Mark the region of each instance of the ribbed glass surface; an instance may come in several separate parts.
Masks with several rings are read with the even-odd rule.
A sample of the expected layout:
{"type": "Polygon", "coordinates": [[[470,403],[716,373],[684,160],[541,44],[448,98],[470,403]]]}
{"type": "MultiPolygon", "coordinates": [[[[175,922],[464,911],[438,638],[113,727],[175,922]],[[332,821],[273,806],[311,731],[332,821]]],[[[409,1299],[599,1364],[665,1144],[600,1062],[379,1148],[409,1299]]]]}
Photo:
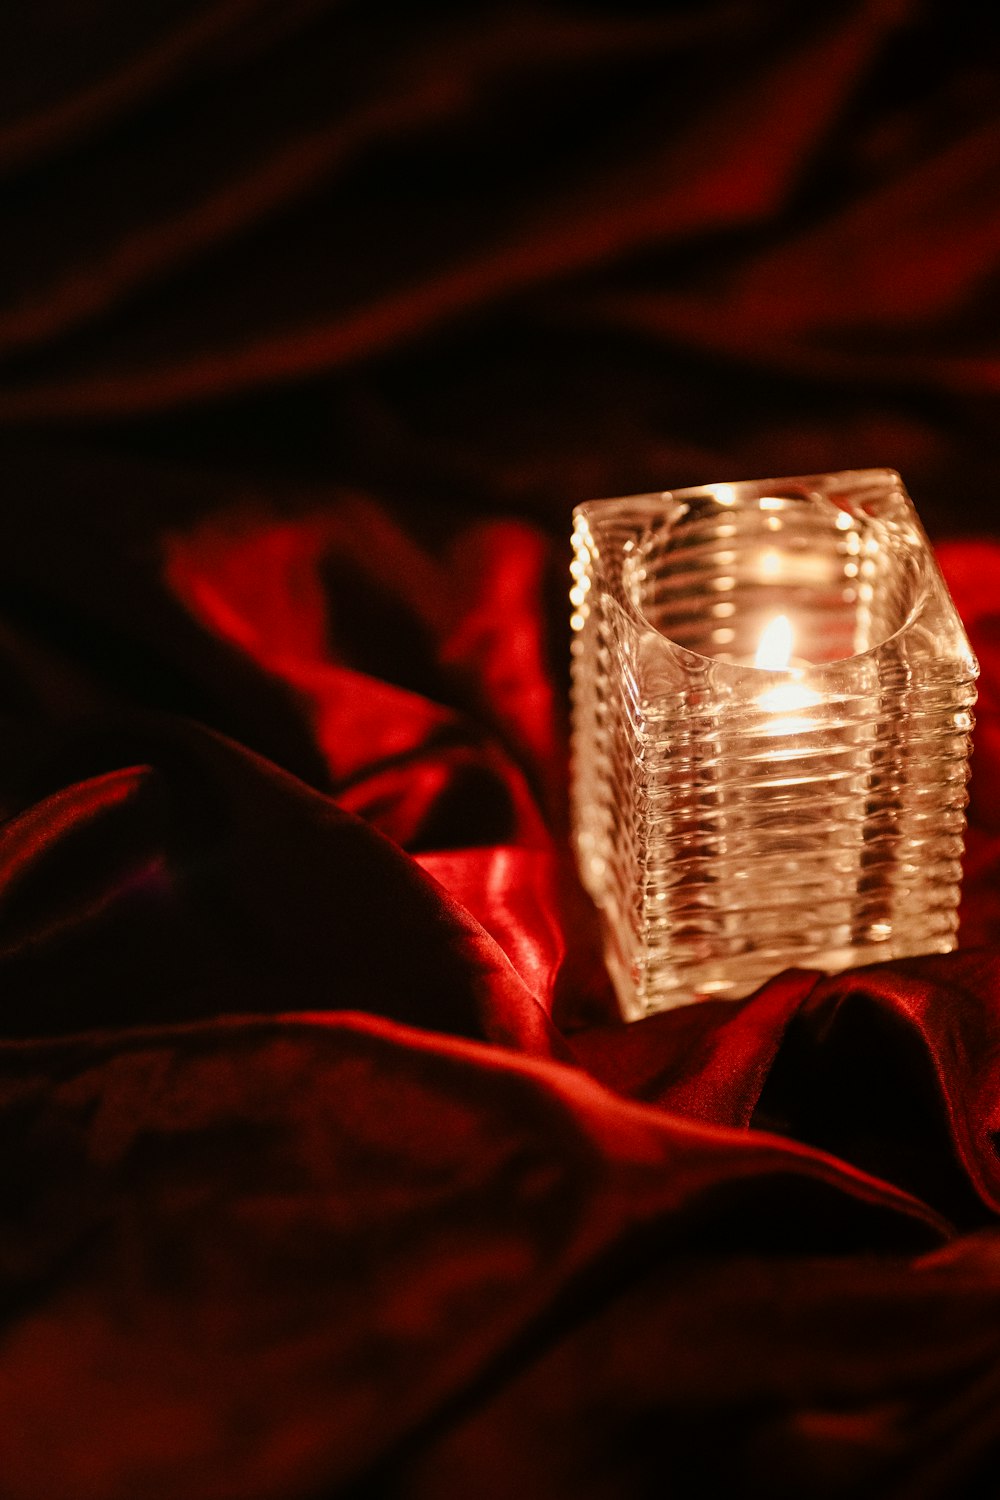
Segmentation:
{"type": "Polygon", "coordinates": [[[969,748],[977,664],[909,499],[896,473],[880,470],[702,488],[589,503],[575,511],[573,579],[574,681],[573,786],[575,830],[582,878],[603,913],[609,963],[626,1015],[633,1017],[699,997],[743,997],[780,969],[795,965],[826,969],[953,948],[956,934],[969,748]]]}

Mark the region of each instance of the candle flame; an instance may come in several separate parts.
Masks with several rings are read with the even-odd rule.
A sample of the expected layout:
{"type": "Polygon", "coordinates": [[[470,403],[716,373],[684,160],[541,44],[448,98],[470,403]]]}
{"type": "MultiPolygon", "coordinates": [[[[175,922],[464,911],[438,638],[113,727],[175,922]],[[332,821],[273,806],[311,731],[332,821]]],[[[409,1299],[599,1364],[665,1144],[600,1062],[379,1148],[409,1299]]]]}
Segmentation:
{"type": "Polygon", "coordinates": [[[754,660],[755,667],[767,670],[777,671],[786,670],[791,660],[793,640],[791,625],[786,615],[780,614],[773,618],[763,630],[754,660]]]}

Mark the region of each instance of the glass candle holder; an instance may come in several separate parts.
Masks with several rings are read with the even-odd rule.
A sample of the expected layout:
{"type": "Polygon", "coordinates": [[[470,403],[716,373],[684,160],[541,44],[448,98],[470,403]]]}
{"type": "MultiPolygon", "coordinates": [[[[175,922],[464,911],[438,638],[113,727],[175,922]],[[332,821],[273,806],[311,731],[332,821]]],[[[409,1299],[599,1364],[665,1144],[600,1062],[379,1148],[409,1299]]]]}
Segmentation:
{"type": "Polygon", "coordinates": [[[874,470],[703,487],[587,503],[574,512],[572,816],[582,879],[602,913],[609,966],[626,1018],[703,998],[740,998],[789,965],[833,971],[862,963],[950,949],[955,946],[977,663],[911,502],[894,470],[874,470]]]}

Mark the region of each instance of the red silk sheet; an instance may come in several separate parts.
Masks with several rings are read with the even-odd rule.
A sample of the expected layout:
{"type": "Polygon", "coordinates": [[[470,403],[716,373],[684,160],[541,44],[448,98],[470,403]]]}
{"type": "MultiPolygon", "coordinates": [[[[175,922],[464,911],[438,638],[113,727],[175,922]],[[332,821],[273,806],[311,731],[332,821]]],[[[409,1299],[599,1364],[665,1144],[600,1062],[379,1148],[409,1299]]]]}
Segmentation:
{"type": "Polygon", "coordinates": [[[11,23],[0,52],[0,480],[0,1497],[4,1500],[620,1499],[734,1492],[772,1497],[994,1497],[1000,1487],[1000,811],[1000,556],[995,519],[1000,38],[977,4],[835,3],[367,5],[40,0],[11,23]],[[625,1027],[616,1021],[593,914],[570,865],[566,805],[567,538],[573,501],[667,485],[896,464],[923,514],[983,665],[960,952],[840,974],[785,973],[740,1004],[706,1003],[625,1027]]]}
{"type": "MultiPolygon", "coordinates": [[[[327,512],[296,523],[236,515],[168,538],[159,563],[163,595],[213,640],[215,693],[285,704],[285,731],[322,788],[190,717],[154,709],[83,714],[19,765],[34,788],[0,837],[4,922],[0,1099],[6,1210],[0,1471],[11,1496],[254,1495],[655,1494],[664,1483],[761,1483],[773,1494],[940,1493],[992,1471],[998,1433],[990,1396],[997,1375],[1000,966],[995,951],[998,844],[992,821],[996,614],[983,580],[1000,558],[993,544],[946,544],[940,552],[984,664],[965,928],[981,947],[829,977],[789,972],[743,1003],[706,1003],[625,1027],[614,1021],[590,913],[542,813],[545,761],[559,736],[536,642],[544,541],[527,526],[474,527],[455,544],[481,561],[466,593],[416,608],[461,711],[335,663],[318,568],[358,535],[327,512]],[[502,734],[470,709],[489,701],[502,734]]],[[[7,648],[29,688],[39,663],[12,630],[7,648]]],[[[78,675],[81,699],[107,689],[78,675]]]]}

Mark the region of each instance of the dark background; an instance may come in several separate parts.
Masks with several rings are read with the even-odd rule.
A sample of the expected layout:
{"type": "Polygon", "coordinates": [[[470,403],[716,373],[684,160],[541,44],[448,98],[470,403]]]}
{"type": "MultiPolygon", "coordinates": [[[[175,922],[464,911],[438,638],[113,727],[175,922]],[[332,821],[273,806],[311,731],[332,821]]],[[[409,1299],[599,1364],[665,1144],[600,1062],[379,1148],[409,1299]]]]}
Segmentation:
{"type": "Polygon", "coordinates": [[[35,4],[5,18],[0,409],[6,452],[66,456],[69,489],[80,454],[127,453],[143,466],[182,466],[259,481],[358,485],[395,505],[514,511],[562,534],[576,499],[725,478],[891,464],[900,468],[934,530],[989,525],[997,374],[998,25],[989,8],[972,3],[575,5],[201,4],[91,4],[35,4]]]}

